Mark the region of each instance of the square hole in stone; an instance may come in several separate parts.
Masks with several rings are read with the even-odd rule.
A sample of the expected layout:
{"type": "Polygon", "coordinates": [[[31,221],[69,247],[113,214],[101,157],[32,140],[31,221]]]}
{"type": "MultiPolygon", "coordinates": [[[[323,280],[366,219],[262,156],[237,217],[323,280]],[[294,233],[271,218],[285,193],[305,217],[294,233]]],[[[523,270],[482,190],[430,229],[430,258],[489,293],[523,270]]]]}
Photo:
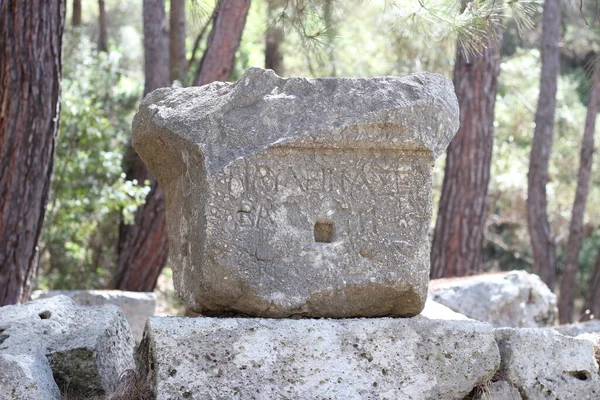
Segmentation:
{"type": "Polygon", "coordinates": [[[334,226],[333,222],[329,221],[316,221],[314,228],[314,237],[316,242],[325,243],[331,243],[333,240],[333,234],[334,226]]]}

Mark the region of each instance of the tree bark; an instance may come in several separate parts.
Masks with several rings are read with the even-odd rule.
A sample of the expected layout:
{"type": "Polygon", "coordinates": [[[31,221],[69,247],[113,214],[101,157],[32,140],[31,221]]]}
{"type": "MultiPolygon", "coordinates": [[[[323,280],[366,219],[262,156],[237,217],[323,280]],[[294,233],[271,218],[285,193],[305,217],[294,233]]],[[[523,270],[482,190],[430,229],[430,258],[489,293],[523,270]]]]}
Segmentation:
{"type": "Polygon", "coordinates": [[[65,0],[1,0],[0,5],[0,305],[13,304],[27,299],[37,267],[37,247],[45,212],[52,172],[56,133],[58,128],[61,72],[61,44],[65,18],[65,0]]]}
{"type": "Polygon", "coordinates": [[[274,22],[275,18],[280,9],[283,5],[281,0],[268,0],[268,18],[269,20],[265,38],[265,69],[272,69],[277,75],[282,76],[284,73],[283,54],[280,48],[284,38],[284,30],[274,22]]]}
{"type": "Polygon", "coordinates": [[[172,82],[176,80],[185,85],[187,70],[186,47],[185,9],[185,0],[171,0],[170,13],[169,47],[170,51],[170,77],[172,82]]]}
{"type": "Polygon", "coordinates": [[[559,313],[559,319],[561,324],[572,322],[573,314],[573,304],[576,288],[576,276],[579,264],[579,254],[581,249],[583,234],[583,222],[589,190],[589,185],[593,160],[596,117],[600,103],[600,88],[599,75],[595,74],[591,81],[591,88],[589,97],[581,151],[576,193],[572,209],[565,267],[560,286],[559,313]]]}
{"type": "Polygon", "coordinates": [[[75,27],[81,26],[82,21],[82,17],[81,0],[73,0],[72,5],[73,5],[72,16],[72,26],[75,27]]]}
{"type": "Polygon", "coordinates": [[[225,81],[230,78],[233,68],[235,59],[235,55],[239,47],[247,16],[251,1],[249,0],[219,0],[217,6],[216,15],[211,32],[209,36],[206,50],[203,55],[193,83],[194,86],[201,86],[214,81],[225,81]]]}
{"type": "Polygon", "coordinates": [[[527,207],[528,223],[535,270],[542,280],[554,291],[556,272],[556,251],[555,240],[551,230],[547,210],[547,203],[546,186],[548,182],[548,165],[552,145],[556,104],[557,81],[560,70],[560,52],[559,48],[561,12],[561,0],[546,0],[544,4],[541,46],[541,70],[540,91],[535,119],[535,127],[530,156],[530,163],[528,175],[528,190],[527,207]]]}
{"type": "Polygon", "coordinates": [[[585,321],[592,319],[598,319],[600,316],[600,250],[599,250],[595,264],[592,278],[588,285],[588,289],[581,320],[585,321]]]}
{"type": "MultiPolygon", "coordinates": [[[[162,191],[141,160],[129,144],[125,154],[124,167],[127,179],[136,180],[141,183],[148,179],[151,184],[151,191],[146,199],[146,203],[137,210],[135,216],[133,224],[128,225],[121,223],[119,234],[118,259],[115,273],[111,286],[116,289],[135,291],[152,291],[156,285],[160,273],[168,258],[168,245],[165,227],[165,215],[164,196],[162,191]]],[[[169,86],[169,45],[166,28],[165,0],[144,0],[143,7],[145,63],[145,95],[157,88],[169,86]]]]}
{"type": "Polygon", "coordinates": [[[488,46],[479,54],[468,57],[458,44],[453,79],[460,108],[460,127],[455,137],[448,147],[442,191],[432,246],[431,257],[431,278],[465,276],[481,272],[482,260],[482,250],[488,207],[487,197],[493,144],[493,133],[494,111],[501,57],[499,45],[502,41],[502,27],[499,23],[495,28],[496,40],[488,40],[488,46]]]}
{"type": "Polygon", "coordinates": [[[105,0],[98,0],[99,10],[99,33],[98,46],[98,50],[102,52],[108,52],[108,37],[106,21],[105,0]]]}

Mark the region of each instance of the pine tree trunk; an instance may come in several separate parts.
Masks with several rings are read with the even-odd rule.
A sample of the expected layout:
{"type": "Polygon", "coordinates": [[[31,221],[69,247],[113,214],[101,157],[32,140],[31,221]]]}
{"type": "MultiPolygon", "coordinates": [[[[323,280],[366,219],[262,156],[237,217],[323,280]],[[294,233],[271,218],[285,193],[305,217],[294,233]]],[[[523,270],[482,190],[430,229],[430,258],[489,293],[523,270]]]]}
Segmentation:
{"type": "Polygon", "coordinates": [[[80,26],[82,22],[82,17],[81,0],[73,0],[72,5],[73,5],[72,16],[72,26],[75,27],[80,26]]]}
{"type": "Polygon", "coordinates": [[[546,186],[548,182],[548,166],[552,145],[556,104],[557,81],[560,70],[560,55],[559,48],[561,12],[561,0],[546,0],[544,4],[541,46],[541,70],[540,91],[535,119],[535,129],[531,148],[528,178],[528,191],[527,206],[528,224],[536,273],[553,291],[556,277],[556,251],[555,240],[551,230],[547,210],[547,203],[546,186]]]}
{"type": "Polygon", "coordinates": [[[560,287],[559,312],[560,323],[563,324],[572,322],[573,314],[573,303],[576,287],[576,276],[579,264],[579,256],[583,235],[583,221],[585,212],[594,153],[594,140],[596,117],[600,103],[600,83],[596,74],[596,78],[592,78],[592,86],[589,97],[581,152],[576,194],[572,211],[567,249],[566,264],[560,287]]]}
{"type": "Polygon", "coordinates": [[[233,68],[235,59],[235,55],[239,47],[247,16],[251,1],[249,0],[219,0],[217,6],[217,14],[210,34],[208,39],[207,48],[203,55],[193,83],[194,86],[201,86],[216,81],[226,81],[230,78],[233,68]]]}
{"type": "Polygon", "coordinates": [[[600,319],[600,251],[599,249],[597,256],[591,281],[589,282],[587,294],[583,309],[581,321],[582,319],[584,321],[592,319],[600,319]]]}
{"type": "Polygon", "coordinates": [[[106,21],[105,0],[98,0],[99,10],[99,31],[98,50],[102,52],[108,52],[108,37],[106,21]]]}
{"type": "Polygon", "coordinates": [[[0,5],[0,305],[13,304],[27,299],[37,267],[37,246],[44,217],[53,166],[53,160],[60,105],[59,99],[61,75],[61,44],[65,18],[65,0],[1,0],[0,5]]]}
{"type": "Polygon", "coordinates": [[[169,47],[170,49],[170,76],[171,82],[176,80],[184,84],[186,81],[187,68],[186,49],[185,7],[185,0],[171,0],[170,13],[169,47]]]}
{"type": "Polygon", "coordinates": [[[143,4],[144,36],[144,61],[145,81],[144,96],[157,88],[169,86],[169,46],[165,8],[165,0],[144,0],[143,4]]]}
{"type": "MultiPolygon", "coordinates": [[[[585,151],[586,168],[587,168],[586,196],[589,182],[592,159],[594,151],[594,138],[596,117],[600,104],[600,74],[596,73],[593,78],[593,85],[590,94],[588,105],[584,136],[584,140],[582,146],[580,172],[578,180],[578,189],[576,195],[578,198],[583,165],[585,151]]],[[[584,319],[589,319],[592,314],[597,319],[600,315],[600,251],[599,251],[592,278],[588,285],[587,294],[583,312],[584,319]],[[590,315],[585,313],[586,309],[590,311],[590,315]]],[[[563,306],[562,303],[568,300],[563,300],[564,290],[574,291],[575,279],[573,276],[572,288],[567,289],[563,288],[564,276],[561,284],[561,303],[559,303],[559,315],[562,324],[564,314],[569,317],[569,322],[572,318],[573,308],[572,301],[574,294],[569,294],[571,297],[571,303],[563,306]],[[566,307],[566,312],[561,309],[566,307]]],[[[580,238],[577,257],[571,256],[578,262],[579,249],[581,246],[581,240],[580,238]]],[[[568,271],[571,274],[576,275],[578,263],[577,263],[574,272],[568,271]]],[[[568,263],[564,273],[567,274],[568,263]]],[[[571,236],[569,239],[569,249],[571,242],[571,236]]],[[[582,207],[585,211],[585,202],[582,207]]],[[[569,254],[566,261],[569,262],[569,254]]]]}
{"type": "MultiPolygon", "coordinates": [[[[132,147],[128,146],[125,157],[124,166],[127,179],[136,180],[141,183],[148,179],[151,183],[151,191],[146,199],[146,203],[136,211],[134,223],[130,225],[122,223],[120,227],[117,266],[111,287],[117,289],[135,291],[152,291],[156,285],[159,275],[167,260],[168,254],[168,245],[165,227],[165,215],[164,196],[162,191],[132,147]]],[[[169,86],[169,46],[166,28],[165,0],[144,0],[143,7],[145,63],[145,86],[144,93],[147,94],[157,88],[169,86]]]]}
{"type": "Polygon", "coordinates": [[[284,73],[283,54],[280,48],[284,38],[284,33],[282,28],[275,23],[275,19],[280,9],[283,5],[281,0],[268,0],[268,25],[265,37],[265,69],[271,69],[281,77],[284,73]]]}
{"type": "Polygon", "coordinates": [[[457,48],[453,79],[460,109],[460,128],[448,148],[442,192],[431,251],[431,278],[465,276],[481,272],[482,258],[482,250],[488,207],[487,197],[493,142],[493,133],[494,111],[501,57],[499,47],[502,40],[502,28],[499,24],[496,29],[497,40],[489,40],[488,46],[480,54],[467,57],[459,45],[457,48]]]}

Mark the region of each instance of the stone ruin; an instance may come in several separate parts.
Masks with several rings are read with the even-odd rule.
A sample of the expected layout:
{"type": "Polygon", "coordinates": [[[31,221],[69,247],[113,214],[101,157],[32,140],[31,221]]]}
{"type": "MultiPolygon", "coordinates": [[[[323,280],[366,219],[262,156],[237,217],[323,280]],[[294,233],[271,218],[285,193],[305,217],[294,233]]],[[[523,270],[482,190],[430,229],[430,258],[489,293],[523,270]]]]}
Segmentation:
{"type": "MultiPolygon", "coordinates": [[[[269,70],[250,69],[235,83],[214,83],[201,87],[156,90],[145,98],[134,121],[133,145],[166,193],[168,230],[175,287],[189,309],[205,315],[197,318],[153,317],[148,320],[135,360],[136,377],[155,399],[470,399],[485,400],[560,399],[600,399],[598,360],[600,336],[568,337],[549,329],[500,328],[462,316],[461,296],[510,294],[511,314],[520,326],[538,326],[552,320],[554,314],[542,310],[544,304],[554,310],[556,302],[546,293],[529,305],[539,285],[524,283],[516,289],[509,283],[527,276],[497,278],[490,283],[473,282],[462,289],[452,282],[441,282],[431,293],[425,315],[419,315],[426,303],[428,285],[432,166],[458,129],[458,107],[451,82],[440,75],[426,73],[373,79],[282,79],[269,70]],[[514,317],[522,307],[527,313],[514,317]],[[446,313],[446,319],[431,315],[446,313]]],[[[0,399],[60,399],[53,377],[83,383],[89,375],[97,393],[111,393],[124,384],[115,375],[115,365],[131,366],[132,334],[120,328],[126,318],[107,304],[104,317],[96,321],[63,295],[18,306],[0,308],[0,399]],[[85,370],[52,361],[56,354],[85,355],[85,370]],[[64,320],[68,310],[87,319],[64,320]],[[116,355],[106,343],[117,345],[116,355]]],[[[491,300],[468,317],[479,318],[496,303],[491,300]]]]}
{"type": "Polygon", "coordinates": [[[165,191],[170,252],[176,290],[191,310],[207,315],[243,314],[260,317],[334,317],[415,316],[424,308],[429,274],[429,229],[432,207],[432,169],[435,158],[443,152],[458,128],[458,107],[451,82],[439,75],[426,73],[407,76],[366,79],[282,79],[269,70],[251,69],[238,82],[177,89],[158,89],[145,99],[134,121],[133,146],[165,191]]]}

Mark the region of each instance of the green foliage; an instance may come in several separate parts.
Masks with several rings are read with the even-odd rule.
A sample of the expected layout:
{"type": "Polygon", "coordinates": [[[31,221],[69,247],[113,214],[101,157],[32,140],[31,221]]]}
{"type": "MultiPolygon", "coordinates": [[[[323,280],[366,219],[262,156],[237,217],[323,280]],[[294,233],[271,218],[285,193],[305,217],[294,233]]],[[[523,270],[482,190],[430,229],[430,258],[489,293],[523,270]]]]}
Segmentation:
{"type": "Polygon", "coordinates": [[[39,283],[41,287],[58,289],[71,287],[86,288],[102,285],[112,266],[115,253],[115,244],[121,209],[130,221],[138,205],[142,204],[149,188],[125,180],[122,171],[122,155],[130,130],[131,117],[141,96],[143,79],[138,74],[125,71],[122,54],[117,48],[108,54],[96,52],[93,45],[86,36],[76,31],[67,31],[64,38],[63,81],[59,136],[57,140],[54,174],[43,233],[41,247],[43,273],[39,283]]]}

